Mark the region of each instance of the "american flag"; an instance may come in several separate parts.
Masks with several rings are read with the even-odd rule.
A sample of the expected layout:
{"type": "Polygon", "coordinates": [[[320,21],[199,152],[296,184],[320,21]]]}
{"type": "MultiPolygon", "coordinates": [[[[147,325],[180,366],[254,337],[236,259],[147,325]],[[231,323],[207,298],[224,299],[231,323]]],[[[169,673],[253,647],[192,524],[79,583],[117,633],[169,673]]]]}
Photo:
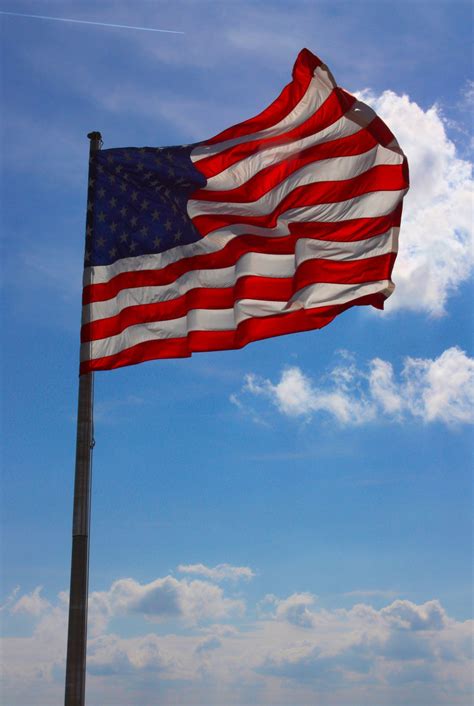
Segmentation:
{"type": "Polygon", "coordinates": [[[408,164],[392,133],[372,109],[336,85],[329,68],[305,48],[296,59],[292,80],[273,103],[259,115],[226,130],[210,140],[189,146],[106,149],[98,152],[91,159],[84,278],[81,359],[81,373],[124,366],[158,358],[190,356],[193,352],[239,348],[258,339],[323,327],[350,306],[368,304],[381,308],[395,287],[390,279],[397,249],[403,197],[408,188],[408,164]]]}

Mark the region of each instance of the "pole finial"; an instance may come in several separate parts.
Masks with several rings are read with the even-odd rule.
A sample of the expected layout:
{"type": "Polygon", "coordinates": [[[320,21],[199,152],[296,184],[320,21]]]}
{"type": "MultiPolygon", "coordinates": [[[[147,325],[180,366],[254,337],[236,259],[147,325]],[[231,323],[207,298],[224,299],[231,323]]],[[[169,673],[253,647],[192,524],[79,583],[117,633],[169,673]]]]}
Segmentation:
{"type": "Polygon", "coordinates": [[[102,136],[100,132],[98,131],[93,131],[89,133],[88,132],[87,136],[91,141],[96,140],[102,141],[102,136]]]}

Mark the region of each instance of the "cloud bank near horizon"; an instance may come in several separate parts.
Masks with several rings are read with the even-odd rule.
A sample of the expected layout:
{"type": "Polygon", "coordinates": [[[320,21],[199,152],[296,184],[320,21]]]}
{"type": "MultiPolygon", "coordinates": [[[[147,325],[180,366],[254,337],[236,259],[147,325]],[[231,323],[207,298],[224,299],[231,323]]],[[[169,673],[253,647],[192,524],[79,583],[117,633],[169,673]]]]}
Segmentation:
{"type": "MultiPolygon", "coordinates": [[[[143,584],[131,578],[119,578],[107,590],[92,592],[90,599],[90,632],[88,652],[88,689],[91,700],[112,699],[117,705],[129,703],[130,694],[143,700],[145,688],[155,693],[159,684],[161,704],[173,704],[178,692],[181,704],[191,704],[205,688],[209,704],[230,703],[260,693],[260,704],[284,703],[291,692],[296,703],[306,703],[332,691],[334,705],[345,705],[348,688],[354,700],[375,705],[381,698],[387,703],[404,703],[424,693],[432,704],[461,704],[470,694],[470,645],[471,622],[453,619],[436,598],[419,603],[398,597],[377,609],[367,601],[331,609],[320,608],[317,596],[307,591],[280,597],[270,594],[254,605],[242,594],[227,593],[215,582],[223,579],[219,573],[206,581],[160,577],[143,584]]],[[[29,618],[30,633],[21,637],[6,637],[4,644],[5,695],[11,705],[22,704],[22,693],[36,693],[42,704],[51,702],[62,693],[63,683],[68,596],[62,591],[52,602],[41,596],[41,586],[28,593],[14,592],[4,606],[10,617],[29,618]]],[[[221,564],[243,576],[255,573],[249,568],[221,564]]],[[[197,563],[201,574],[214,569],[197,563]]]]}

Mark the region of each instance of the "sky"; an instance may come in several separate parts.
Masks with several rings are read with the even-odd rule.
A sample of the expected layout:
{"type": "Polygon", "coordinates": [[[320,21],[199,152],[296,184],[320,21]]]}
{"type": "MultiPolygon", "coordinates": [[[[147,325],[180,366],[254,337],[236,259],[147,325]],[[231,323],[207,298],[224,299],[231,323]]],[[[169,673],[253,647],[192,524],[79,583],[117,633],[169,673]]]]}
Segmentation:
{"type": "Polygon", "coordinates": [[[87,706],[467,706],[471,705],[473,363],[472,312],[472,5],[468,2],[263,1],[89,2],[1,0],[1,117],[2,283],[2,543],[1,547],[2,701],[7,706],[52,706],[63,700],[70,560],[81,289],[89,131],[101,130],[105,147],[174,145],[202,140],[263,110],[288,82],[297,53],[306,46],[328,64],[338,83],[373,106],[396,136],[410,163],[411,189],[406,198],[394,279],[396,288],[383,313],[356,306],[323,329],[253,343],[242,350],[197,354],[190,359],[157,361],[96,374],[87,692],[87,706]],[[167,33],[13,16],[9,12],[183,32],[167,33]]]}

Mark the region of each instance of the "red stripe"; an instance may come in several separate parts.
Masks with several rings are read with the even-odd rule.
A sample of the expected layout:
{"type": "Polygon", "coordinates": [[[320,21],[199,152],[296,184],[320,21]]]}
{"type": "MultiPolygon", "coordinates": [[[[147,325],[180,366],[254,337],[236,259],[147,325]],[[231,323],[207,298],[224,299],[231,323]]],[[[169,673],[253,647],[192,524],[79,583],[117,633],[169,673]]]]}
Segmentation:
{"type": "Polygon", "coordinates": [[[309,285],[317,283],[358,284],[389,279],[397,253],[390,253],[360,260],[344,261],[338,261],[319,259],[307,260],[298,267],[294,279],[294,292],[298,291],[309,285]]]}
{"type": "Polygon", "coordinates": [[[207,332],[201,331],[190,332],[186,338],[165,339],[144,342],[124,350],[117,354],[81,363],[80,374],[100,370],[106,370],[139,363],[154,359],[164,358],[189,357],[192,353],[217,350],[239,349],[251,342],[271,337],[321,328],[331,322],[338,314],[355,305],[371,305],[382,310],[385,298],[381,293],[355,299],[345,304],[298,311],[267,317],[245,319],[236,330],[207,332]]]}
{"type": "Polygon", "coordinates": [[[272,228],[276,226],[280,215],[290,209],[315,206],[319,204],[336,203],[360,196],[367,193],[378,191],[393,191],[405,189],[407,184],[403,165],[379,165],[351,179],[336,181],[317,182],[296,187],[282,199],[271,213],[255,216],[248,216],[233,214],[205,214],[193,216],[192,220],[198,231],[204,236],[213,231],[234,224],[246,224],[252,226],[272,228]]]}
{"type": "Polygon", "coordinates": [[[341,88],[335,88],[316,112],[304,122],[289,131],[270,137],[244,142],[231,147],[216,155],[209,156],[199,160],[193,165],[207,178],[213,177],[231,165],[267,147],[279,144],[285,144],[314,134],[326,128],[335,122],[347,112],[357,100],[341,88]]]}
{"type": "Polygon", "coordinates": [[[249,252],[276,254],[290,254],[294,252],[297,240],[301,237],[325,240],[343,241],[351,242],[374,237],[385,232],[391,227],[400,225],[402,207],[400,203],[391,214],[382,217],[353,219],[342,222],[317,222],[295,223],[289,225],[290,235],[278,238],[247,235],[237,236],[218,252],[184,258],[161,269],[126,272],[117,275],[108,282],[86,286],[83,291],[83,304],[107,300],[116,296],[122,289],[170,284],[187,272],[203,269],[212,269],[233,266],[241,256],[249,252]]]}
{"type": "Polygon", "coordinates": [[[248,202],[255,201],[287,178],[293,173],[308,164],[320,161],[342,157],[360,155],[370,150],[378,144],[370,131],[362,130],[354,134],[328,142],[310,147],[293,155],[286,157],[276,164],[272,164],[256,173],[242,185],[233,189],[221,190],[200,189],[192,194],[192,199],[197,200],[219,202],[248,202]]]}
{"type": "Polygon", "coordinates": [[[264,277],[253,275],[239,277],[233,287],[219,288],[195,288],[172,300],[126,307],[115,316],[94,321],[82,326],[81,335],[82,342],[107,338],[118,334],[130,326],[156,321],[172,320],[184,316],[192,309],[224,309],[233,307],[236,301],[244,299],[256,299],[272,301],[288,301],[299,291],[308,285],[322,283],[357,284],[390,279],[395,257],[395,253],[370,258],[343,262],[320,259],[307,260],[299,266],[293,277],[287,278],[264,277]]]}
{"type": "Polygon", "coordinates": [[[289,114],[300,101],[306,92],[311,82],[315,69],[322,64],[320,59],[304,48],[297,57],[293,70],[293,81],[286,86],[276,100],[258,115],[223,131],[204,143],[208,146],[220,142],[254,133],[268,128],[278,123],[289,114]]]}

